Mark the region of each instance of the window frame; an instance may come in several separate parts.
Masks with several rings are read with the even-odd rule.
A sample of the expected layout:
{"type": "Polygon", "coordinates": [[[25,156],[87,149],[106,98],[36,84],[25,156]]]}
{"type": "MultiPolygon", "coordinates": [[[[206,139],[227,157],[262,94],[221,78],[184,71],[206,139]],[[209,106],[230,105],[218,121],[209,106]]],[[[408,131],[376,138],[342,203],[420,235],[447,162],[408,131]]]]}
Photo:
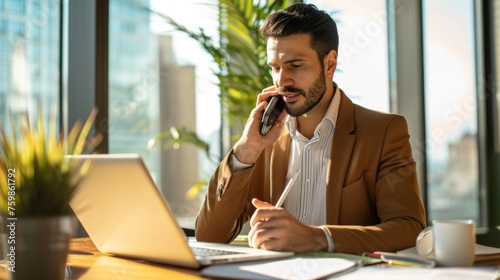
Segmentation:
{"type": "Polygon", "coordinates": [[[99,112],[95,120],[94,129],[104,137],[95,151],[103,154],[108,153],[108,141],[109,137],[108,128],[108,40],[109,0],[65,0],[62,4],[66,19],[62,27],[63,46],[62,51],[63,63],[62,67],[63,83],[61,88],[63,104],[62,105],[63,127],[72,127],[77,120],[85,120],[94,107],[98,108],[99,112]]]}

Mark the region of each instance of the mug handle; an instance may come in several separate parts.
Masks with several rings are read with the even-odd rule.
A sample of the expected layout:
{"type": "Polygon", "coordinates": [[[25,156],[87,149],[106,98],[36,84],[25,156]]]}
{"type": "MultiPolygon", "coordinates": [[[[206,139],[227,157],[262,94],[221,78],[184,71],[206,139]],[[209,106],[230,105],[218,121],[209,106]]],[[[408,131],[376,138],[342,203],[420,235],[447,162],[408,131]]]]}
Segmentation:
{"type": "Polygon", "coordinates": [[[432,227],[428,227],[420,232],[421,233],[417,236],[416,243],[416,249],[419,255],[424,257],[428,256],[434,251],[433,236],[432,227]]]}

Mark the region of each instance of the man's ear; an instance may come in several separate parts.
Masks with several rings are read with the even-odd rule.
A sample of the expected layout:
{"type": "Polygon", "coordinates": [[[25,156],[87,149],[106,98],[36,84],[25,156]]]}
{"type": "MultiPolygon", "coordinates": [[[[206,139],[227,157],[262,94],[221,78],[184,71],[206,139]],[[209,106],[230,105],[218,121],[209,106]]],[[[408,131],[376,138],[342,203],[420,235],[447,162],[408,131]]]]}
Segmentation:
{"type": "Polygon", "coordinates": [[[331,50],[324,58],[325,74],[328,77],[333,77],[333,75],[336,69],[337,65],[337,53],[335,50],[331,50]]]}

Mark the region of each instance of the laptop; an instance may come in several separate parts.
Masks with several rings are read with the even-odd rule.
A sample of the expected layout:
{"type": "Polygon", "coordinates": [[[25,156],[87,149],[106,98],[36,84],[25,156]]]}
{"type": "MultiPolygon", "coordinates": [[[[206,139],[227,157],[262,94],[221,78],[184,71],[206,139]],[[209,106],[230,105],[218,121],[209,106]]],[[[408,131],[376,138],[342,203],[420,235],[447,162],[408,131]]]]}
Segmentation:
{"type": "Polygon", "coordinates": [[[78,186],[70,202],[71,207],[99,251],[125,257],[178,266],[197,269],[208,265],[243,261],[260,260],[270,258],[282,258],[293,256],[293,252],[270,251],[235,245],[192,241],[187,239],[183,231],[178,224],[165,199],[159,191],[141,157],[135,154],[108,154],[104,155],[93,155],[65,156],[69,158],[75,158],[81,163],[90,161],[90,168],[87,175],[78,186]]]}

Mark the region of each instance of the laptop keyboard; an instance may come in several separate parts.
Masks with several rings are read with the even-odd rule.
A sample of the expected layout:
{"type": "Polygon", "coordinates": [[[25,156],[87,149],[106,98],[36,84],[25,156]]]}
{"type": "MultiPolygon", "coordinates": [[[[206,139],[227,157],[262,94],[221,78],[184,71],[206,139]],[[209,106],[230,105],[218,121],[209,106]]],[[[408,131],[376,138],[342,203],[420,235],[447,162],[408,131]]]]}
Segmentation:
{"type": "Polygon", "coordinates": [[[200,247],[191,247],[192,250],[196,257],[197,256],[204,256],[202,257],[211,256],[231,255],[239,254],[243,254],[245,253],[236,251],[220,250],[208,248],[200,247]]]}

